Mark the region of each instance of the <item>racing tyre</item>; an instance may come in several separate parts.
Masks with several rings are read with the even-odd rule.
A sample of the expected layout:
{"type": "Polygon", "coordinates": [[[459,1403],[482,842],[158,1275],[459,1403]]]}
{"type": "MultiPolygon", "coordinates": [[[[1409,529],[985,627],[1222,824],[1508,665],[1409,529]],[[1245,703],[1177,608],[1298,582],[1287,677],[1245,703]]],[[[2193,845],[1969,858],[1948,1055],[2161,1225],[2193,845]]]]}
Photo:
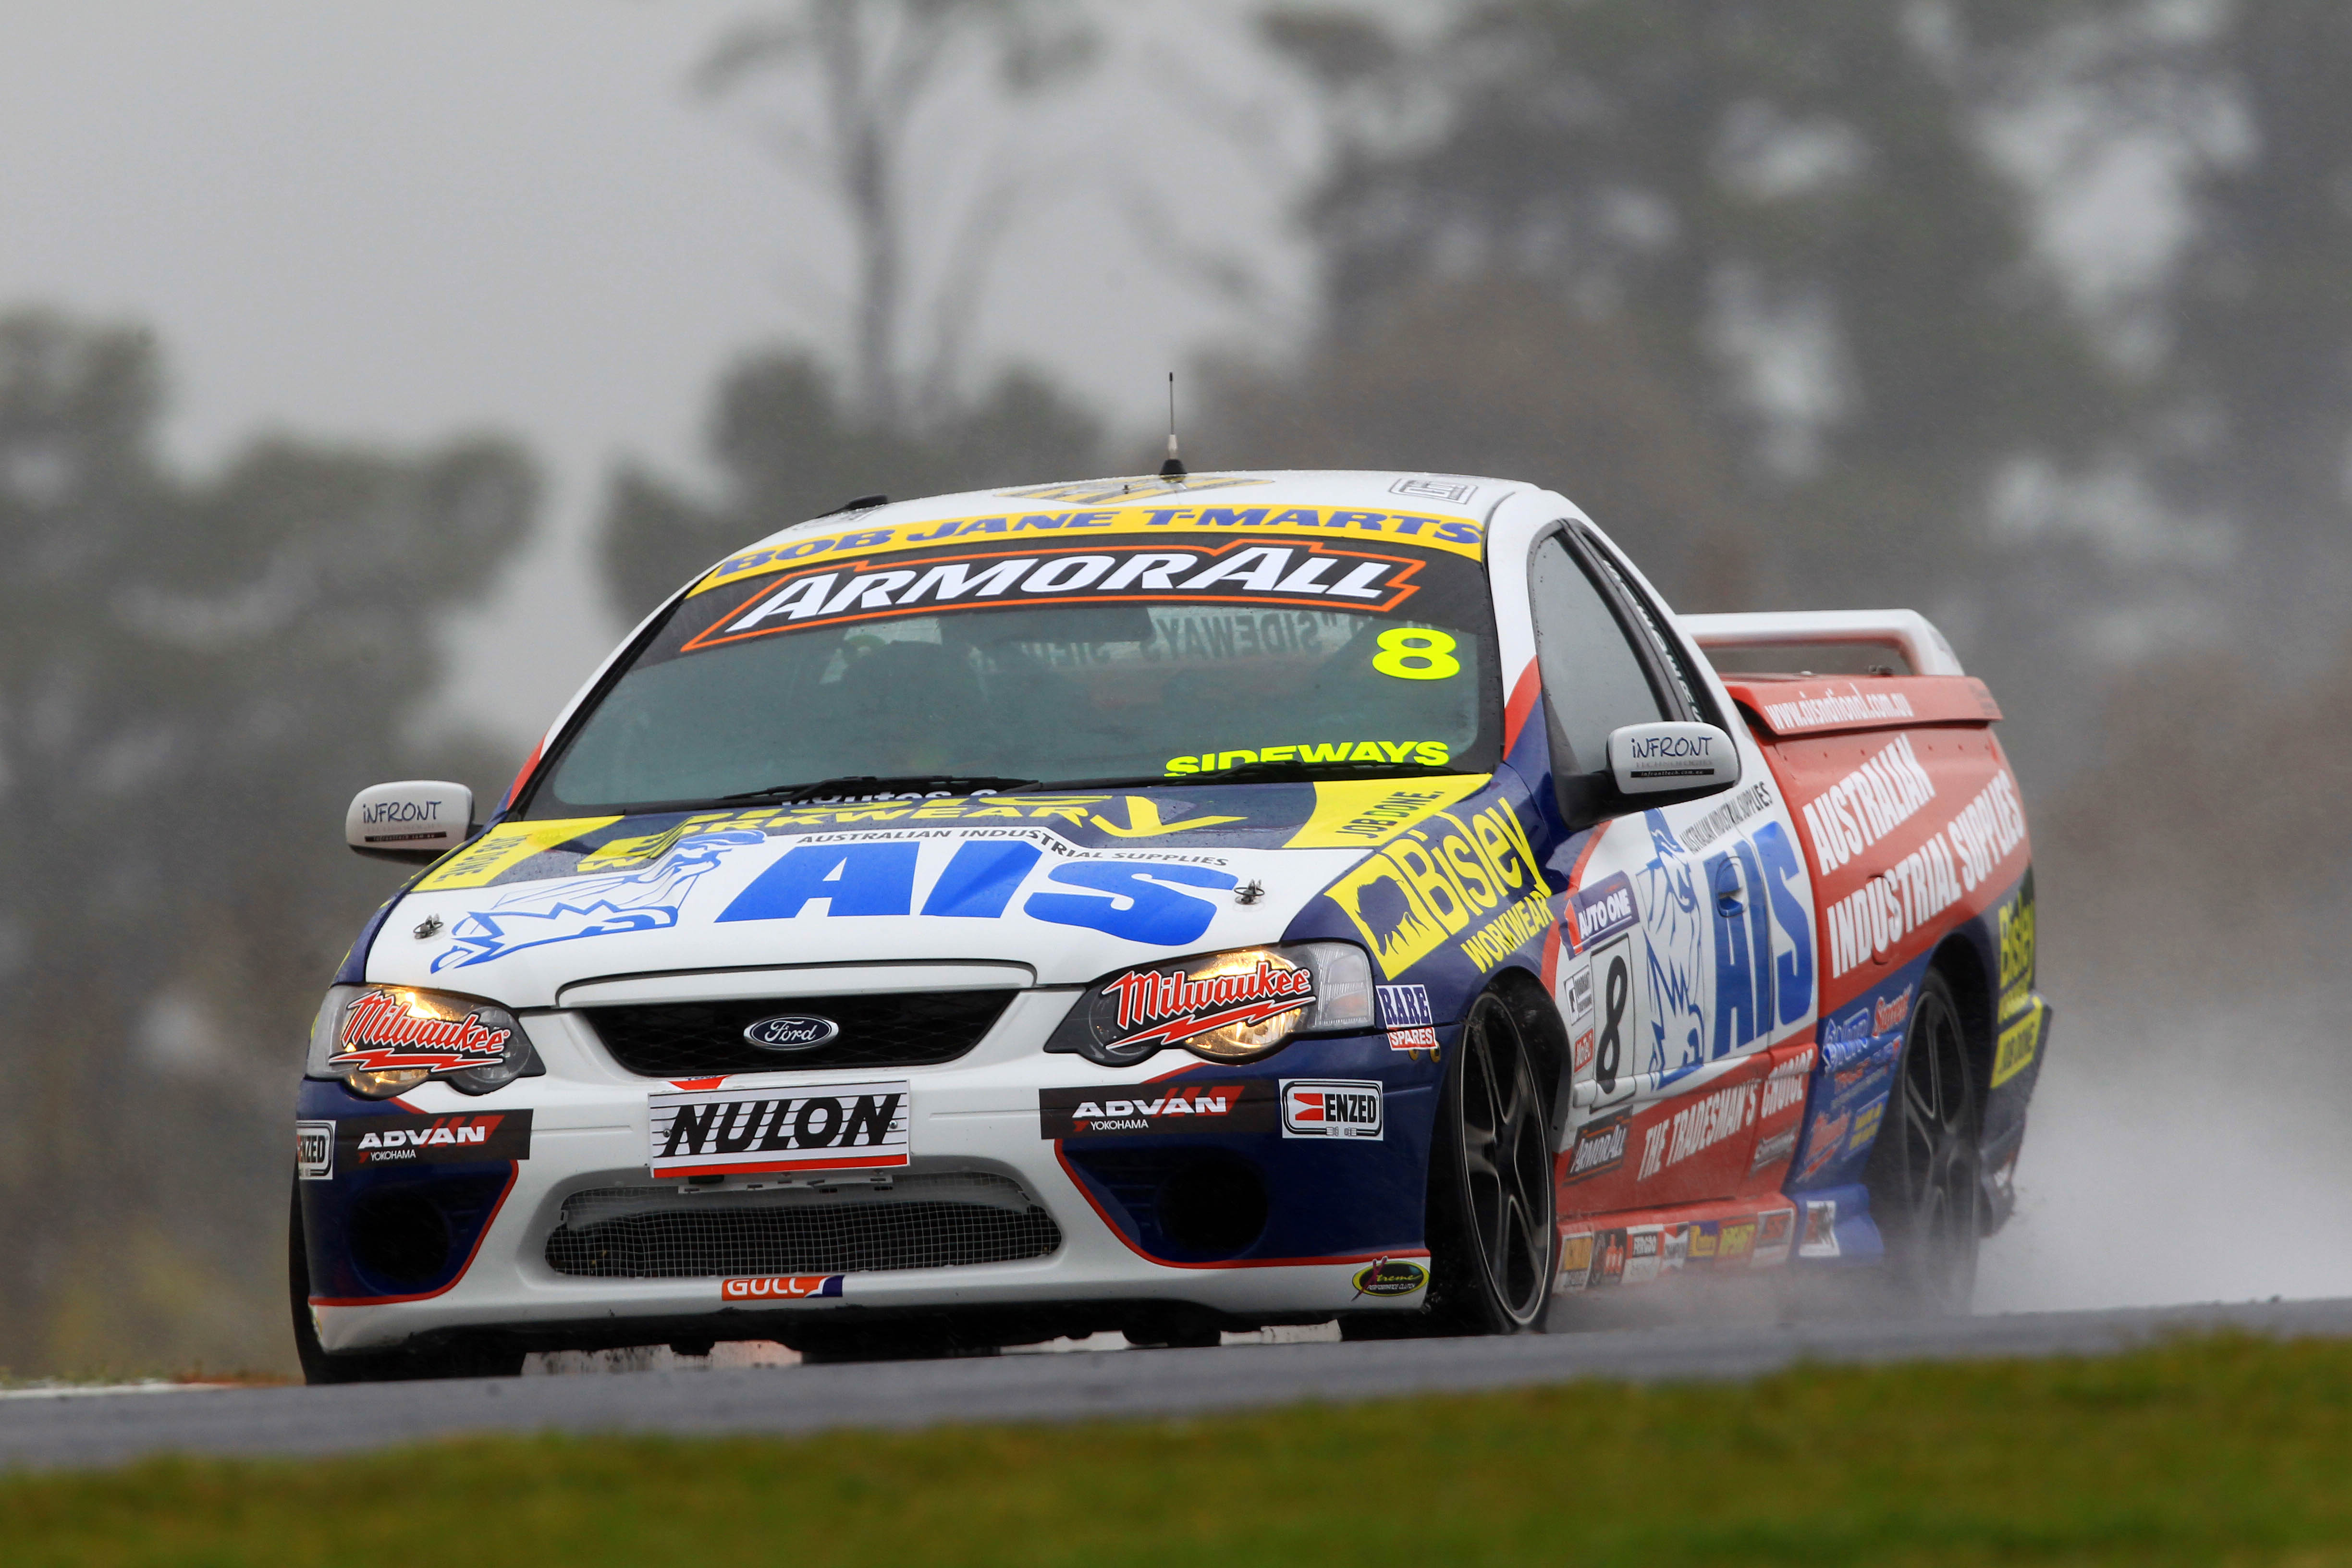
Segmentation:
{"type": "Polygon", "coordinates": [[[1443,1085],[1433,1151],[1428,1206],[1432,1271],[1430,1307],[1418,1330],[1430,1334],[1503,1334],[1541,1331],[1556,1266],[1557,1239],[1548,1110],[1529,1044],[1505,1001],[1489,992],[1474,1004],[1443,1085]]]}
{"type": "Polygon", "coordinates": [[[311,1385],[438,1378],[519,1375],[525,1358],[525,1351],[490,1339],[460,1339],[421,1348],[373,1352],[326,1352],[317,1337],[309,1305],[310,1277],[298,1184],[293,1196],[289,1226],[289,1304],[298,1356],[306,1383],[311,1385]]]}
{"type": "Polygon", "coordinates": [[[1923,982],[1902,1051],[1896,1082],[1865,1173],[1871,1205],[1888,1254],[1883,1281],[1896,1308],[1929,1314],[1966,1314],[1970,1308],[1984,1218],[1981,1182],[1980,1100],[1960,1014],[1944,977],[1931,970],[1923,982]]]}

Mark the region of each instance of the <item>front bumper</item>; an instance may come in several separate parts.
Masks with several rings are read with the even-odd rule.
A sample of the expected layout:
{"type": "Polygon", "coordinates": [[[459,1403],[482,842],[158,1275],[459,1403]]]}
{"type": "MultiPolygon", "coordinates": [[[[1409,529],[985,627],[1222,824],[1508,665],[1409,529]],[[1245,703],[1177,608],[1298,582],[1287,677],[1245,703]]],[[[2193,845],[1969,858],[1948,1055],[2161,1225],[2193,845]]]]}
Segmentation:
{"type": "MultiPolygon", "coordinates": [[[[907,1082],[908,1163],[884,1176],[905,1190],[1015,1189],[1046,1217],[1051,1250],[1003,1261],[781,1275],[662,1259],[659,1273],[580,1274],[577,1247],[549,1247],[574,1199],[661,1215],[717,1199],[735,1211],[759,1210],[784,1188],[757,1175],[701,1186],[649,1173],[649,1098],[679,1086],[623,1071],[579,1012],[536,1013],[525,1020],[547,1071],[481,1098],[433,1083],[393,1101],[362,1101],[334,1081],[305,1080],[299,1107],[311,1162],[299,1186],[314,1319],[322,1347],[336,1352],[390,1347],[417,1336],[493,1330],[546,1348],[713,1338],[803,1340],[894,1318],[985,1320],[1005,1342],[1192,1315],[1234,1325],[1421,1308],[1426,1295],[1405,1263],[1426,1262],[1422,1210],[1440,1072],[1433,1054],[1394,1052],[1381,1035],[1300,1040],[1260,1063],[1221,1068],[1172,1049],[1124,1071],[1041,1049],[1074,993],[1022,991],[971,1053],[946,1066],[735,1075],[718,1088],[907,1082]],[[1139,1098],[1203,1082],[1235,1087],[1272,1112],[1253,1127],[1046,1137],[1040,1091],[1085,1088],[1139,1098]],[[321,1137],[345,1149],[354,1124],[417,1127],[417,1118],[480,1118],[508,1117],[483,1149],[521,1157],[467,1161],[463,1144],[419,1147],[407,1163],[317,1163],[321,1137]],[[1284,1128],[1282,1086],[1306,1079],[1381,1086],[1380,1136],[1322,1137],[1284,1128]],[[527,1147],[519,1148],[512,1112],[530,1111],[527,1147]]],[[[788,1202],[854,1230],[877,1196],[873,1173],[845,1173],[830,1197],[821,1174],[800,1179],[788,1202]]]]}

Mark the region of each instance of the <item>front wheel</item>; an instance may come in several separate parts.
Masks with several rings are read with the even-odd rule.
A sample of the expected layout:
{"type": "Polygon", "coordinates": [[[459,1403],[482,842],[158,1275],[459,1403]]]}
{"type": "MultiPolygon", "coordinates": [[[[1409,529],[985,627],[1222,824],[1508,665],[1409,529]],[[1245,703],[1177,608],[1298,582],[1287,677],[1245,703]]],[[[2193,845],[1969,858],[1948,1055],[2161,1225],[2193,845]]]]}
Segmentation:
{"type": "Polygon", "coordinates": [[[1883,1122],[1865,1172],[1873,1212],[1887,1250],[1885,1285],[1898,1308],[1929,1314],[1966,1314],[1972,1296],[1984,1218],[1981,1183],[1980,1103],[1959,1009],[1944,977],[1930,970],[1921,984],[1883,1122]]]}
{"type": "Polygon", "coordinates": [[[1553,1280],[1557,1243],[1548,1108],[1526,1036],[1505,1001],[1489,992],[1473,1005],[1442,1092],[1432,1156],[1427,1226],[1432,1256],[1431,1300],[1425,1331],[1444,1334],[1505,1334],[1540,1331],[1553,1280]]]}

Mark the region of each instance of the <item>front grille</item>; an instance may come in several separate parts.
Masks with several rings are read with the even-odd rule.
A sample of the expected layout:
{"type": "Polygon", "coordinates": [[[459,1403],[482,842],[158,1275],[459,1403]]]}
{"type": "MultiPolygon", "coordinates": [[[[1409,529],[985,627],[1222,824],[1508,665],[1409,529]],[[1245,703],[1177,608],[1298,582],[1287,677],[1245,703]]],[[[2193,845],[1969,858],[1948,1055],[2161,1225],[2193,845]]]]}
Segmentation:
{"type": "Polygon", "coordinates": [[[1017,993],[1009,988],[940,993],[866,994],[594,1007],[583,1010],[604,1046],[625,1069],[642,1076],[672,1079],[736,1073],[934,1065],[961,1058],[980,1041],[1017,993]],[[743,1029],[760,1020],[784,1015],[824,1016],[840,1026],[837,1037],[811,1049],[778,1050],[756,1047],[743,1037],[743,1029]]]}
{"type": "Polygon", "coordinates": [[[696,1193],[656,1187],[603,1188],[568,1197],[544,1250],[549,1266],[561,1274],[609,1279],[663,1279],[772,1274],[831,1274],[979,1265],[1047,1257],[1063,1239],[1054,1220],[1012,1179],[982,1172],[905,1175],[836,1187],[696,1193]]]}

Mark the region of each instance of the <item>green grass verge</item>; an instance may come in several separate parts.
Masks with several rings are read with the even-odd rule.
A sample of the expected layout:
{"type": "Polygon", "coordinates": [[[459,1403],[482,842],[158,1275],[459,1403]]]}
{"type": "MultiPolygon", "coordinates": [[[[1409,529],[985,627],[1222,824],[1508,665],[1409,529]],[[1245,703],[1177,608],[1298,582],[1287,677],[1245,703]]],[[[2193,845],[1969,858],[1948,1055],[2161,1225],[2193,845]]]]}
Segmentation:
{"type": "MultiPolygon", "coordinates": [[[[1172,1423],[981,1428],[796,1440],[478,1439],[307,1462],[152,1461],[116,1472],[0,1480],[0,1559],[14,1568],[55,1564],[472,1565],[827,1565],[1425,1564],[1784,1563],[1788,1564],[2352,1563],[2352,1344],[2216,1337],[2101,1360],[1790,1372],[1748,1385],[1639,1388],[1597,1384],[1172,1423]]],[[[1225,1375],[1247,1377],[1250,1352],[1216,1363],[1225,1375]]]]}

